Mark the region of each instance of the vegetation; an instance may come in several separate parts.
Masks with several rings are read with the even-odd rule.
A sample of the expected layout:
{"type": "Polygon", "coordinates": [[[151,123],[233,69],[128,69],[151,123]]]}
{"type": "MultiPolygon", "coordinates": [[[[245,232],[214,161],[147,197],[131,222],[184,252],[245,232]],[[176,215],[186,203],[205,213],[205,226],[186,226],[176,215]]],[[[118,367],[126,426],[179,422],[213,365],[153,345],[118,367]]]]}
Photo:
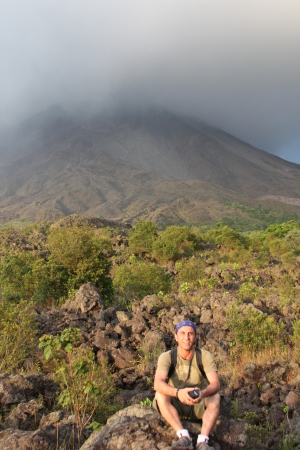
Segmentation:
{"type": "Polygon", "coordinates": [[[14,372],[15,370],[20,368],[27,357],[32,356],[36,353],[37,333],[34,315],[32,311],[32,305],[23,300],[19,304],[2,301],[0,304],[0,372],[14,372]]]}
{"type": "MultiPolygon", "coordinates": [[[[233,381],[241,374],[244,367],[251,362],[264,363],[276,360],[298,362],[300,357],[300,223],[292,217],[285,223],[268,222],[265,227],[245,233],[224,223],[218,223],[213,229],[171,226],[160,232],[152,222],[140,221],[129,233],[119,228],[98,228],[85,223],[53,224],[42,223],[19,230],[8,228],[0,232],[0,372],[13,372],[25,370],[24,362],[29,356],[38,359],[38,341],[34,310],[62,305],[83,283],[91,281],[98,287],[108,303],[118,302],[121,307],[131,308],[138,299],[150,294],[158,294],[155,309],[163,311],[167,308],[193,304],[196,310],[207,302],[207,297],[212,295],[217,299],[216,308],[222,309],[219,319],[223,321],[230,357],[220,359],[220,373],[233,381]]],[[[118,408],[115,399],[117,393],[112,372],[114,368],[104,363],[98,364],[93,351],[80,345],[80,332],[73,328],[64,330],[56,335],[47,334],[40,339],[40,348],[45,352],[39,369],[45,373],[52,373],[61,388],[54,407],[65,408],[74,413],[81,433],[87,419],[96,427],[118,408]]],[[[145,372],[149,384],[161,347],[146,351],[142,344],[138,349],[140,360],[134,369],[145,372]]],[[[269,433],[266,418],[240,416],[238,401],[233,406],[233,416],[248,421],[251,434],[268,437],[269,433]]],[[[280,448],[293,448],[291,433],[284,433],[280,448]]],[[[266,210],[259,213],[266,216],[266,210]]],[[[148,405],[147,399],[142,403],[148,405]]]]}
{"type": "Polygon", "coordinates": [[[160,292],[167,293],[171,290],[171,276],[165,273],[163,268],[155,264],[144,261],[133,261],[130,265],[121,265],[115,268],[114,273],[114,279],[113,281],[114,285],[122,295],[126,296],[130,295],[140,299],[147,295],[160,292]]]}
{"type": "Polygon", "coordinates": [[[43,349],[46,360],[53,359],[55,370],[55,379],[60,387],[60,392],[58,398],[58,405],[69,410],[76,416],[76,420],[78,427],[78,438],[80,443],[83,428],[94,418],[93,422],[98,421],[103,424],[111,414],[115,412],[117,407],[114,398],[117,392],[115,387],[113,378],[107,365],[103,363],[100,365],[95,363],[92,349],[88,348],[77,348],[80,338],[80,329],[67,328],[59,336],[45,335],[40,339],[39,347],[43,349]]]}

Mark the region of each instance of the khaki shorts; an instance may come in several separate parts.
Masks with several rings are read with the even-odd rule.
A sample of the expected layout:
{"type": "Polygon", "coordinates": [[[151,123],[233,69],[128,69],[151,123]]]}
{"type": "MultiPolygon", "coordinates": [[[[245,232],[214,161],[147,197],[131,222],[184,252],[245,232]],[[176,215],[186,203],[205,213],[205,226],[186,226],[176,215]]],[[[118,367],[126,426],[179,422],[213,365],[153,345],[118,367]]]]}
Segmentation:
{"type": "MultiPolygon", "coordinates": [[[[198,403],[193,406],[186,405],[180,402],[179,399],[175,398],[176,397],[171,397],[171,402],[172,404],[175,408],[179,415],[180,419],[187,420],[189,420],[193,422],[199,422],[202,418],[205,411],[205,400],[203,399],[198,403]]],[[[160,411],[155,398],[154,397],[153,404],[153,408],[159,412],[160,414],[160,411]]]]}

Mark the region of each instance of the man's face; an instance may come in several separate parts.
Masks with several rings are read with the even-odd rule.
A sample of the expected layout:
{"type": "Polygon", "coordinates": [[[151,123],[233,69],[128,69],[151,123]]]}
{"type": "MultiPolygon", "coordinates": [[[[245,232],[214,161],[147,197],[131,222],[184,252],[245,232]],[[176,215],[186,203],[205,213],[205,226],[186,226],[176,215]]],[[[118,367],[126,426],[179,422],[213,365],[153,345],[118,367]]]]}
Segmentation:
{"type": "Polygon", "coordinates": [[[195,332],[193,328],[189,326],[185,326],[180,328],[175,336],[176,341],[181,349],[187,351],[192,349],[194,345],[196,340],[196,336],[195,332]]]}

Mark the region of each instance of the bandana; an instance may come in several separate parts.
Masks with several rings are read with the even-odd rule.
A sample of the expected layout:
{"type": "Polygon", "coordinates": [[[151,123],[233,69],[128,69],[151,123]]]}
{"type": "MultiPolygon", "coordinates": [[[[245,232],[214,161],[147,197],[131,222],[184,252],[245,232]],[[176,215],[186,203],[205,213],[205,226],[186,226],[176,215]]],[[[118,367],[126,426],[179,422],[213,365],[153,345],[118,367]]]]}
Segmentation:
{"type": "Polygon", "coordinates": [[[177,325],[175,329],[175,330],[176,335],[178,331],[181,327],[188,326],[189,326],[193,328],[196,334],[196,327],[194,323],[195,322],[193,322],[189,320],[183,320],[185,321],[180,321],[177,325]]]}

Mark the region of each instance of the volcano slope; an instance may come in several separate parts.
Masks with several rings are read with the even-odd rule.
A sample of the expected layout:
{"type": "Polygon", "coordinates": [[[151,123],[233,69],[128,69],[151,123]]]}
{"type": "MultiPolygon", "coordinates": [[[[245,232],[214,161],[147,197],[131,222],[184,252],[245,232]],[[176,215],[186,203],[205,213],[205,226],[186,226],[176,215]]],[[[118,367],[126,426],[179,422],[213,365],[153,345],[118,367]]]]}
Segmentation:
{"type": "Polygon", "coordinates": [[[226,216],[243,215],[232,207],[232,203],[257,207],[259,203],[274,210],[296,212],[300,211],[300,167],[257,149],[222,131],[193,119],[177,116],[165,110],[156,108],[137,112],[127,111],[83,117],[70,115],[55,106],[18,125],[1,131],[0,172],[0,220],[5,221],[18,218],[37,220],[47,218],[53,219],[73,213],[123,220],[151,219],[162,225],[187,222],[192,223],[214,222],[226,216]]]}

